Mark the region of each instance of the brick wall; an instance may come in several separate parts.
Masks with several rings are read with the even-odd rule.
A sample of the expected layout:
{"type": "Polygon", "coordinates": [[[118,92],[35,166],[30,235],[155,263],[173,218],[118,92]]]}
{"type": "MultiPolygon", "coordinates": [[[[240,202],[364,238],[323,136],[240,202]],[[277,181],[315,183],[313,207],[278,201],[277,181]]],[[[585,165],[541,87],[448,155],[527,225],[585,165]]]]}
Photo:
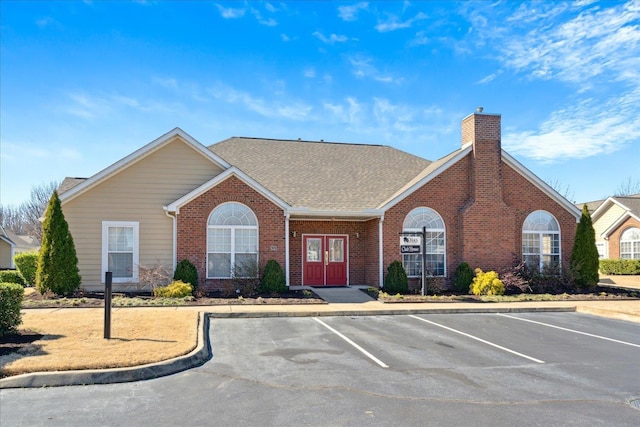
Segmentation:
{"type": "Polygon", "coordinates": [[[614,232],[609,235],[608,246],[609,244],[609,259],[620,259],[620,241],[622,233],[631,227],[635,227],[640,228],[640,221],[639,221],[632,217],[630,217],[622,223],[614,232]]]}
{"type": "MultiPolygon", "coordinates": [[[[535,210],[547,210],[558,220],[561,230],[561,257],[563,266],[569,266],[576,226],[576,220],[574,216],[501,160],[500,133],[500,115],[473,114],[462,122],[463,143],[474,141],[473,152],[429,182],[385,213],[384,224],[384,271],[394,259],[401,260],[398,237],[407,214],[416,207],[428,207],[438,212],[445,222],[446,234],[446,278],[443,285],[451,286],[456,266],[463,261],[467,262],[474,268],[478,267],[487,270],[503,271],[511,267],[515,261],[522,259],[522,226],[526,217],[535,210]]],[[[412,287],[419,286],[419,280],[411,280],[412,287]]]]}
{"type": "Polygon", "coordinates": [[[198,270],[200,288],[207,291],[222,289],[228,280],[212,279],[206,279],[206,262],[207,222],[210,214],[219,205],[226,202],[239,202],[249,207],[257,217],[259,230],[259,262],[262,267],[270,259],[275,259],[285,269],[285,219],[283,210],[274,204],[235,176],[231,176],[199,197],[180,208],[180,212],[177,216],[177,261],[187,258],[195,265],[198,270]]]}
{"type": "MultiPolygon", "coordinates": [[[[371,252],[377,257],[378,250],[377,245],[377,226],[373,234],[369,223],[378,221],[363,222],[359,221],[332,221],[300,220],[290,220],[289,226],[290,232],[296,231],[296,237],[290,236],[290,285],[297,286],[302,285],[303,242],[302,238],[303,234],[333,235],[348,235],[348,271],[349,285],[362,285],[369,284],[368,278],[371,274],[370,268],[371,252]]],[[[374,268],[377,275],[377,261],[374,268]]]]}

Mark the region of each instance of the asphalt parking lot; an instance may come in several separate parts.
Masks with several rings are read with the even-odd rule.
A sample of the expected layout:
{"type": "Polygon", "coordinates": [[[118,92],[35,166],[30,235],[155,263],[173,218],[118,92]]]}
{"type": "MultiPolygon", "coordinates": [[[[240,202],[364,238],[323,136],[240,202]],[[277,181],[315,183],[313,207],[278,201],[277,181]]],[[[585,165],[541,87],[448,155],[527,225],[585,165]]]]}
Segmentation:
{"type": "Polygon", "coordinates": [[[0,425],[21,425],[208,425],[348,426],[395,425],[640,425],[640,410],[635,399],[640,399],[640,324],[573,313],[520,313],[516,314],[465,314],[235,319],[211,319],[212,359],[201,367],[164,378],[134,383],[42,389],[2,390],[0,397],[0,425]]]}

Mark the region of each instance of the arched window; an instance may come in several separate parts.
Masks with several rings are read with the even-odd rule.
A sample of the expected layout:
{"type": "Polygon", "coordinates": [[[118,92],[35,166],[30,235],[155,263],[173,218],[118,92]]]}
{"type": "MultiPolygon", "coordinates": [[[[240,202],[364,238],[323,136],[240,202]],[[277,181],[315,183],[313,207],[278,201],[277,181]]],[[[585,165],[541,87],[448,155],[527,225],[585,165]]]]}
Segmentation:
{"type": "Polygon", "coordinates": [[[622,233],[620,241],[620,259],[640,259],[640,228],[633,227],[629,228],[622,233]]]}
{"type": "Polygon", "coordinates": [[[231,202],[220,205],[214,209],[209,217],[207,231],[207,278],[231,278],[233,272],[242,276],[257,269],[258,255],[258,223],[255,215],[247,206],[235,202],[231,202]]]}
{"type": "Polygon", "coordinates": [[[545,211],[539,210],[531,213],[524,221],[522,239],[522,250],[524,262],[530,267],[541,271],[546,267],[556,267],[560,265],[560,229],[557,220],[549,213],[545,211]]]}
{"type": "MultiPolygon", "coordinates": [[[[412,210],[406,217],[403,224],[403,232],[422,232],[424,227],[426,227],[426,272],[427,276],[445,276],[446,272],[446,252],[445,229],[444,222],[439,214],[435,211],[426,207],[420,207],[412,210]]],[[[422,273],[422,253],[417,254],[402,254],[403,258],[403,265],[409,277],[421,277],[422,273]]]]}

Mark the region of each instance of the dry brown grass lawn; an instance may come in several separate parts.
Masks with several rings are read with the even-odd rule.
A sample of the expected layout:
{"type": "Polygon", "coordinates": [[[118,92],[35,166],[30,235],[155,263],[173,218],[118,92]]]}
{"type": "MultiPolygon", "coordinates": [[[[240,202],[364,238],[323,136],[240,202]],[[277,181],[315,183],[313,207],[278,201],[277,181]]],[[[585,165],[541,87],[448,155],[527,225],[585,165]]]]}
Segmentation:
{"type": "Polygon", "coordinates": [[[76,309],[55,310],[34,310],[23,313],[23,323],[20,329],[29,329],[44,335],[42,339],[34,342],[20,353],[15,353],[0,357],[0,375],[4,376],[30,372],[62,370],[91,369],[132,366],[161,361],[185,354],[195,348],[197,337],[198,312],[189,310],[161,309],[148,308],[140,309],[114,309],[112,313],[111,340],[104,339],[104,309],[76,309]]]}

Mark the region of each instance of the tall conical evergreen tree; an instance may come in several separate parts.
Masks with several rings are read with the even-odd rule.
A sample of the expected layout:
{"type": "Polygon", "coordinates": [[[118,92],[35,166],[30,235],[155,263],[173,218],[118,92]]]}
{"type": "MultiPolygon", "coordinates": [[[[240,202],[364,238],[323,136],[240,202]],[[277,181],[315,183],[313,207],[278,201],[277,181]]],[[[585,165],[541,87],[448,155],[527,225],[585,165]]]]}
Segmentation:
{"type": "Polygon", "coordinates": [[[77,290],[81,282],[78,267],[78,261],[73,239],[61,208],[61,203],[57,191],[54,191],[50,199],[43,224],[43,235],[36,275],[36,287],[41,293],[51,291],[58,295],[68,295],[77,290]]]}
{"type": "Polygon", "coordinates": [[[575,277],[576,284],[583,290],[593,290],[597,284],[599,279],[598,268],[599,270],[599,256],[595,242],[595,233],[589,211],[585,203],[583,207],[581,218],[577,227],[571,259],[571,267],[575,277]]]}

